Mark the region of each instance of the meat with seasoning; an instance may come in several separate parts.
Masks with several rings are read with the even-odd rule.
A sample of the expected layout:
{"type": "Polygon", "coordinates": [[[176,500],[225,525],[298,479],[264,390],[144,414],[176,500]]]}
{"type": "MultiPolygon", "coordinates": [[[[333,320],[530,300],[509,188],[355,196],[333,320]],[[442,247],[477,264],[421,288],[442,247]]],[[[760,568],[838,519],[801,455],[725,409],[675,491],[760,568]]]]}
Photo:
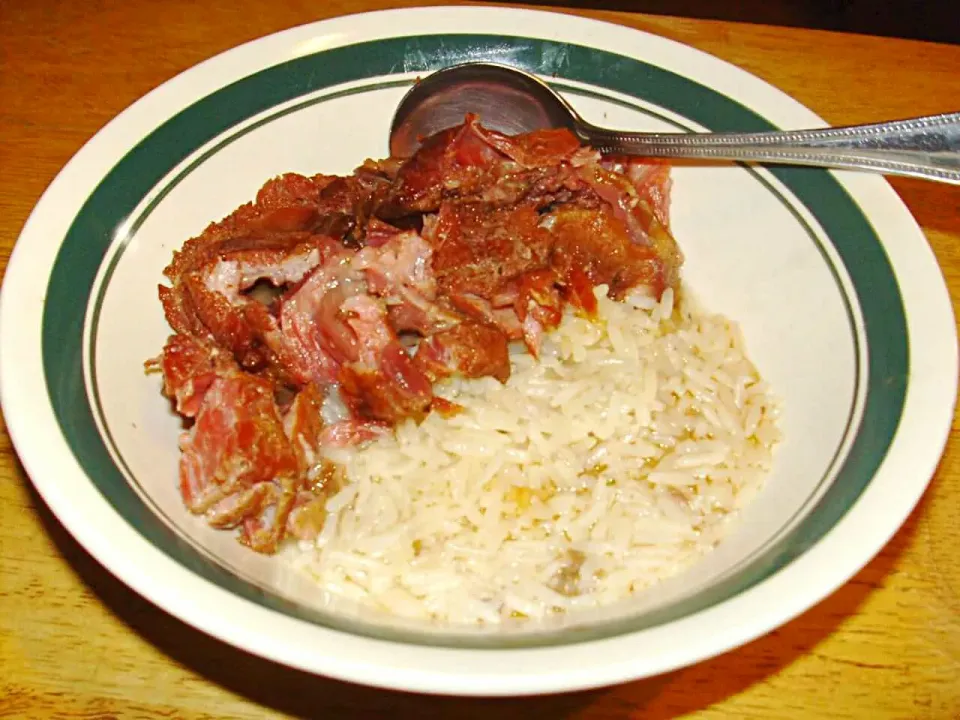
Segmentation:
{"type": "Polygon", "coordinates": [[[287,536],[309,541],[322,529],[325,499],[337,486],[341,471],[324,458],[324,448],[372,441],[406,420],[418,421],[429,413],[456,414],[456,405],[433,395],[433,385],[449,377],[509,379],[511,342],[537,356],[547,333],[559,324],[566,306],[589,316],[595,309],[594,287],[604,283],[615,300],[639,288],[657,297],[676,283],[682,258],[668,228],[669,176],[667,167],[619,157],[603,157],[563,129],[509,136],[484,128],[474,115],[462,124],[427,139],[413,157],[366,161],[349,176],[284,174],[265,183],[254,199],[184,244],[168,266],[158,294],[172,333],[160,357],[147,364],[163,374],[163,391],[187,425],[181,440],[180,487],[186,507],[217,528],[236,528],[239,540],[258,552],[273,553],[287,536]],[[324,420],[324,407],[335,399],[340,415],[324,420]]]}

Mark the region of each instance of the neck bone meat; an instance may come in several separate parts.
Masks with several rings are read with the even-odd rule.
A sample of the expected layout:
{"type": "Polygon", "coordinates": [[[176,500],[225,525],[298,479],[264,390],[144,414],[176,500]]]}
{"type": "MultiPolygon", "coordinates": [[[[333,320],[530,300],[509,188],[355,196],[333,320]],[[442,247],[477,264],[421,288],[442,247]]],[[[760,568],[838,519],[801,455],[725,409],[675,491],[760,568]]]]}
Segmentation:
{"type": "Polygon", "coordinates": [[[255,198],[184,244],[164,272],[169,284],[159,286],[159,297],[172,332],[160,357],[147,364],[163,374],[163,391],[188,425],[181,437],[180,486],[185,506],[217,528],[237,528],[239,540],[259,553],[274,553],[284,538],[313,539],[322,527],[325,501],[338,484],[339,470],[323,457],[323,448],[363,443],[388,432],[400,421],[456,411],[454,404],[433,396],[432,384],[446,377],[493,377],[505,383],[510,374],[509,343],[517,341],[536,357],[545,333],[558,326],[566,305],[588,316],[595,311],[594,286],[605,284],[614,300],[641,289],[658,298],[667,287],[676,287],[682,256],[668,229],[669,179],[668,166],[598,154],[565,130],[545,130],[510,137],[485,128],[472,115],[463,124],[429,138],[413,157],[364,162],[350,177],[286,174],[266,182],[255,198]]]}

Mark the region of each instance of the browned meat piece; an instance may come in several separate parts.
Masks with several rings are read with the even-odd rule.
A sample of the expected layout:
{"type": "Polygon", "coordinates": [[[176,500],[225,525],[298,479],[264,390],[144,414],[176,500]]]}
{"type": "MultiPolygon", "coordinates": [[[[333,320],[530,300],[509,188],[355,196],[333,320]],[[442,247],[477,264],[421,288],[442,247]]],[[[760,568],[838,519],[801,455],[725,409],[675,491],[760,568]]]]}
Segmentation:
{"type": "Polygon", "coordinates": [[[472,194],[503,172],[506,158],[492,147],[477,131],[474,123],[468,122],[463,125],[441,132],[425,141],[415,155],[401,166],[387,199],[377,212],[382,217],[389,219],[409,214],[436,211],[446,193],[453,192],[459,195],[472,194]]]}
{"type": "Polygon", "coordinates": [[[436,211],[444,199],[458,199],[506,206],[526,201],[542,208],[559,199],[568,199],[585,187],[566,161],[573,159],[579,148],[578,140],[567,130],[545,130],[512,137],[481,127],[476,116],[468,116],[463,125],[441,132],[424,142],[415,155],[402,165],[387,199],[375,212],[388,220],[410,214],[436,211]]]}
{"type": "Polygon", "coordinates": [[[564,300],[576,309],[584,313],[589,317],[595,315],[597,308],[597,300],[593,290],[593,284],[582,267],[571,265],[564,269],[559,281],[564,300]]]}
{"type": "Polygon", "coordinates": [[[651,171],[635,169],[637,162],[625,165],[630,169],[630,177],[605,169],[596,163],[579,168],[580,175],[625,227],[632,242],[636,245],[652,249],[661,268],[662,284],[657,290],[657,294],[667,287],[675,287],[679,279],[679,269],[682,263],[682,255],[675,240],[669,232],[666,220],[666,208],[662,206],[669,196],[669,179],[667,174],[658,170],[651,171]]]}
{"type": "Polygon", "coordinates": [[[580,142],[569,130],[561,128],[539,130],[514,136],[509,136],[496,131],[484,128],[480,125],[477,117],[468,119],[467,124],[490,145],[522,167],[529,168],[555,167],[572,158],[581,148],[580,142]]]}
{"type": "Polygon", "coordinates": [[[524,342],[528,350],[534,357],[538,357],[544,333],[557,327],[560,323],[563,313],[563,300],[558,286],[559,278],[553,269],[542,269],[526,273],[517,280],[517,296],[514,304],[516,315],[520,321],[524,342]]]}
{"type": "Polygon", "coordinates": [[[491,208],[481,203],[443,203],[429,235],[425,230],[425,238],[433,247],[433,267],[441,293],[452,297],[469,293],[491,301],[503,286],[523,273],[548,266],[552,242],[551,235],[540,226],[540,217],[532,206],[523,205],[491,213],[491,208]]]}
{"type": "Polygon", "coordinates": [[[209,338],[233,354],[244,369],[268,374],[287,381],[286,361],[274,313],[244,293],[259,281],[264,281],[276,288],[297,283],[330,252],[331,246],[342,247],[337,239],[313,234],[312,228],[318,222],[319,196],[336,178],[320,175],[310,178],[295,174],[285,174],[266,183],[258,193],[256,202],[246,204],[218,223],[211,224],[202,234],[190,240],[176,254],[164,273],[171,280],[171,287],[160,287],[159,293],[168,321],[177,332],[209,338]]]}
{"type": "Polygon", "coordinates": [[[288,209],[294,207],[316,207],[318,194],[338,176],[318,175],[308,177],[295,173],[286,173],[268,181],[261,188],[257,194],[254,206],[262,211],[278,209],[288,209]]]}
{"type": "MultiPolygon", "coordinates": [[[[345,178],[318,176],[310,178],[295,174],[286,174],[268,182],[258,193],[256,202],[246,204],[220,222],[212,224],[199,236],[190,240],[175,255],[165,273],[172,283],[171,288],[161,287],[159,292],[169,322],[176,331],[196,335],[211,334],[218,343],[231,350],[245,367],[255,370],[271,362],[270,353],[257,352],[257,345],[270,345],[260,335],[270,324],[263,314],[254,310],[253,327],[240,293],[259,280],[265,280],[278,287],[299,282],[321,259],[332,243],[342,250],[340,239],[378,204],[391,182],[374,165],[345,178]],[[335,237],[318,234],[318,227],[334,232],[335,237]],[[349,218],[345,226],[338,219],[341,215],[349,218]]],[[[360,221],[356,235],[361,236],[365,221],[360,221]]]]}
{"type": "Polygon", "coordinates": [[[364,161],[361,166],[357,169],[357,173],[364,172],[371,173],[383,177],[392,183],[396,180],[398,174],[400,169],[405,162],[405,158],[391,157],[378,160],[369,158],[364,161]]]}
{"type": "Polygon", "coordinates": [[[278,289],[299,281],[333,249],[342,247],[335,240],[316,236],[291,244],[289,237],[274,236],[270,238],[239,238],[211,244],[207,253],[193,252],[193,260],[203,262],[177,273],[173,287],[159,289],[169,323],[178,332],[208,337],[233,354],[242,367],[251,371],[269,370],[278,378],[286,378],[289,361],[280,338],[275,308],[269,308],[245,292],[261,280],[278,289]]]}
{"type": "Polygon", "coordinates": [[[510,376],[510,367],[507,337],[503,332],[493,326],[466,320],[451,329],[431,336],[421,341],[414,357],[415,364],[433,381],[454,375],[470,378],[492,376],[504,383],[510,376]]]}
{"type": "MultiPolygon", "coordinates": [[[[666,223],[669,186],[667,167],[646,164],[636,159],[602,158],[595,152],[581,148],[574,135],[564,130],[548,130],[510,137],[482,128],[472,116],[462,125],[434,136],[401,168],[390,198],[381,209],[395,215],[407,212],[429,212],[439,209],[437,220],[425,219],[424,234],[439,252],[434,264],[440,277],[442,268],[463,264],[475,281],[479,276],[494,283],[494,276],[483,267],[477,273],[460,245],[446,251],[446,257],[439,255],[443,243],[432,241],[433,234],[441,237],[449,230],[450,214],[443,209],[455,203],[477,208],[476,217],[489,217],[500,207],[527,207],[540,211],[552,205],[572,202],[589,209],[611,208],[635,244],[653,249],[662,267],[661,288],[676,285],[682,257],[666,223]]],[[[494,236],[494,220],[480,221],[479,236],[494,236]]],[[[487,299],[488,292],[464,289],[487,299]]]]}
{"type": "Polygon", "coordinates": [[[174,402],[177,412],[186,417],[191,418],[197,415],[204,396],[217,377],[227,373],[234,369],[235,365],[225,352],[212,344],[188,335],[176,334],[169,337],[162,354],[158,360],[151,363],[159,366],[163,376],[163,393],[174,402]]]}
{"type": "Polygon", "coordinates": [[[648,285],[658,297],[666,286],[665,267],[653,248],[635,243],[630,236],[625,225],[616,216],[613,210],[606,206],[593,210],[564,205],[549,214],[547,220],[555,245],[553,251],[553,263],[560,277],[570,277],[571,273],[578,271],[584,273],[592,285],[608,284],[611,297],[620,298],[631,288],[648,285]]]}
{"type": "Polygon", "coordinates": [[[173,260],[164,273],[174,284],[184,272],[196,269],[223,252],[249,250],[264,244],[274,248],[291,246],[303,241],[313,233],[312,228],[317,219],[318,200],[321,190],[333,181],[335,177],[318,175],[311,178],[291,173],[267,181],[258,193],[256,202],[243,205],[220,222],[212,223],[198,236],[187,241],[181,250],[174,253],[173,260]],[[290,233],[302,233],[280,241],[276,236],[290,233]]]}
{"type": "Polygon", "coordinates": [[[444,202],[435,220],[429,224],[424,233],[434,247],[433,266],[440,290],[458,310],[472,317],[497,327],[510,339],[523,338],[532,353],[538,352],[544,331],[556,327],[562,316],[562,302],[556,283],[560,280],[550,267],[554,238],[542,225],[542,218],[530,204],[495,210],[484,204],[444,202]]]}
{"type": "Polygon", "coordinates": [[[425,337],[444,331],[456,325],[460,320],[460,316],[455,312],[445,307],[444,304],[425,301],[420,296],[412,295],[399,304],[387,304],[388,322],[397,334],[406,333],[412,333],[425,337]]]}
{"type": "Polygon", "coordinates": [[[353,175],[336,178],[319,192],[318,219],[313,231],[342,238],[348,246],[358,247],[365,243],[364,236],[368,220],[379,205],[386,199],[391,187],[391,180],[383,174],[380,168],[372,165],[359,167],[353,175]]]}
{"type": "Polygon", "coordinates": [[[671,182],[669,165],[652,160],[629,156],[616,156],[611,155],[603,157],[600,164],[606,170],[626,176],[632,183],[639,197],[646,199],[650,208],[664,228],[669,226],[669,211],[671,182]]]}

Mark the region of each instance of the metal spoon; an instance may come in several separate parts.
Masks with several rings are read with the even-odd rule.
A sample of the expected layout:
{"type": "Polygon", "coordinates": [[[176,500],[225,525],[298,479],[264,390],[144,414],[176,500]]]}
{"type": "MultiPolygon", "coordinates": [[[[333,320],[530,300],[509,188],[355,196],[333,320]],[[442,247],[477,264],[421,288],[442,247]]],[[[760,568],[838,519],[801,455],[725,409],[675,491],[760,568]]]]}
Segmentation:
{"type": "Polygon", "coordinates": [[[825,129],[751,133],[636,133],[605,129],[586,122],[565,100],[534,75],[503,65],[478,62],[457,65],[433,73],[416,84],[403,98],[396,111],[390,133],[390,154],[401,157],[411,156],[423,138],[463,122],[466,113],[476,113],[485,126],[509,134],[547,128],[567,127],[587,144],[602,152],[669,158],[759,162],[859,169],[894,175],[903,175],[960,185],[960,112],[876,124],[825,129]]]}

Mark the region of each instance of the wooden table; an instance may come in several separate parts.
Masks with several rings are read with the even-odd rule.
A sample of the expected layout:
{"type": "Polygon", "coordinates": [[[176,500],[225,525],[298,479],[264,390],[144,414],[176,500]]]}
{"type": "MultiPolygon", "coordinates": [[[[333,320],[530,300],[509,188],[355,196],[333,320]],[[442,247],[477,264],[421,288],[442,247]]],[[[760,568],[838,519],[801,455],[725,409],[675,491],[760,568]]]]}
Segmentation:
{"type": "MultiPolygon", "coordinates": [[[[956,418],[946,454],[923,502],[882,554],[833,596],[778,631],[715,660],[646,682],[566,696],[511,700],[436,699],[361,688],[313,677],[237,652],[166,615],[115,580],[71,539],[34,493],[4,431],[0,436],[0,579],[0,716],[24,718],[259,718],[263,717],[538,718],[943,718],[960,716],[960,439],[956,418]]],[[[44,188],[74,152],[103,124],[145,92],[197,62],[244,41],[298,24],[353,12],[413,3],[366,0],[286,0],[126,1],[0,0],[0,254],[4,267],[21,226],[44,188]]],[[[836,125],[960,109],[960,47],[747,25],[595,11],[588,14],[660,34],[723,57],[781,87],[836,125]]],[[[897,179],[893,184],[919,221],[945,270],[956,310],[960,296],[960,189],[897,179]]]]}

